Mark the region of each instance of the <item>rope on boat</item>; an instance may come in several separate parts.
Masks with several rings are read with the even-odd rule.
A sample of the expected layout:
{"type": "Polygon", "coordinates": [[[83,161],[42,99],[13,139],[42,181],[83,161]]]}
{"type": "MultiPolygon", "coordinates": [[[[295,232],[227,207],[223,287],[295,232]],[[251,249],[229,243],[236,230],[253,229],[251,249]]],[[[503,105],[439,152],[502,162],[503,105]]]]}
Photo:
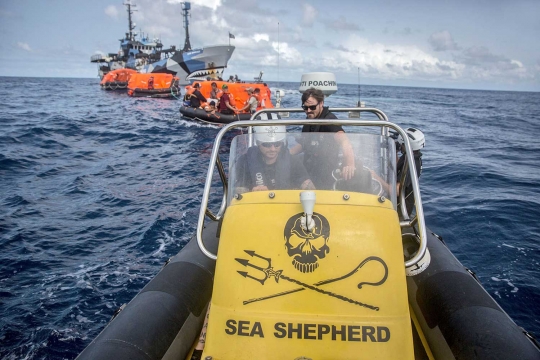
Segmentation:
{"type": "MultiPolygon", "coordinates": [[[[173,89],[176,87],[172,86],[171,87],[171,94],[175,99],[180,100],[180,98],[175,95],[173,89]]],[[[178,89],[177,87],[179,94],[181,94],[180,89],[179,91],[179,87],[178,89]]]]}

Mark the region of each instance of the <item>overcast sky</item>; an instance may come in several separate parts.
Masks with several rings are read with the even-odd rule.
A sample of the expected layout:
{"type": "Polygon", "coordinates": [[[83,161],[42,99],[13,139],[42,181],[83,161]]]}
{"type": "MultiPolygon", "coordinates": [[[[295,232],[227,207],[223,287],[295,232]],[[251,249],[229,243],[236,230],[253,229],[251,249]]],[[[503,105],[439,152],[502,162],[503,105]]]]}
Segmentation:
{"type": "MultiPolygon", "coordinates": [[[[266,2],[251,0],[193,0],[190,30],[192,48],[228,43],[228,31],[236,36],[231,42],[236,48],[224,75],[238,74],[241,79],[251,79],[262,70],[267,81],[299,81],[302,73],[316,71],[334,71],[339,82],[356,84],[359,76],[362,84],[505,90],[540,91],[540,0],[497,0],[333,1],[274,0],[266,2]]],[[[121,0],[0,0],[0,76],[97,77],[97,67],[89,61],[92,54],[119,51],[119,40],[127,30],[127,13],[121,0]]],[[[163,45],[183,47],[184,39],[180,2],[171,0],[132,0],[139,10],[133,15],[138,29],[162,39],[163,45]]]]}

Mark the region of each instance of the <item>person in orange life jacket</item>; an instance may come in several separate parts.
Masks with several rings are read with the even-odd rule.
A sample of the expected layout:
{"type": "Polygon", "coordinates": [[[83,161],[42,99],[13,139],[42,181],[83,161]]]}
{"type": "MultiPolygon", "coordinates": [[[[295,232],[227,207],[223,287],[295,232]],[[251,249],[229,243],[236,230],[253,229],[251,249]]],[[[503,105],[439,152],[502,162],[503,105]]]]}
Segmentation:
{"type": "Polygon", "coordinates": [[[207,100],[202,94],[199,89],[201,84],[197,83],[196,82],[193,86],[194,90],[191,95],[189,99],[190,101],[190,106],[194,108],[198,108],[200,107],[202,102],[207,102],[207,100]]]}
{"type": "MultiPolygon", "coordinates": [[[[304,135],[299,143],[289,150],[294,155],[304,151],[304,165],[315,185],[319,189],[331,189],[335,180],[332,176],[332,172],[338,167],[339,159],[339,149],[341,148],[344,160],[341,173],[344,180],[349,180],[353,178],[355,174],[355,159],[353,149],[341,125],[304,125],[302,129],[302,133],[306,133],[314,132],[313,136],[304,135]]],[[[306,113],[307,119],[336,119],[337,117],[324,106],[324,95],[321,90],[313,88],[309,88],[302,94],[302,107],[306,113]]]]}
{"type": "Polygon", "coordinates": [[[257,146],[250,147],[246,154],[242,155],[238,160],[235,173],[236,177],[234,186],[235,192],[240,193],[252,191],[261,191],[287,189],[315,189],[315,188],[306,170],[299,159],[290,155],[287,149],[286,142],[286,130],[285,126],[277,126],[269,125],[254,127],[256,144],[257,146]]]}
{"type": "Polygon", "coordinates": [[[223,92],[218,88],[216,83],[214,82],[211,83],[211,88],[210,97],[211,99],[215,99],[219,100],[223,92]]]}
{"type": "Polygon", "coordinates": [[[231,105],[231,99],[232,95],[229,92],[227,84],[223,84],[222,87],[223,93],[221,96],[218,108],[218,111],[223,114],[229,115],[233,115],[237,110],[234,106],[231,105]]]}
{"type": "Polygon", "coordinates": [[[250,113],[253,114],[257,111],[259,104],[257,97],[260,93],[260,89],[255,87],[254,91],[252,88],[245,89],[248,93],[249,98],[245,106],[241,108],[238,109],[239,112],[243,111],[249,108],[250,113]]]}

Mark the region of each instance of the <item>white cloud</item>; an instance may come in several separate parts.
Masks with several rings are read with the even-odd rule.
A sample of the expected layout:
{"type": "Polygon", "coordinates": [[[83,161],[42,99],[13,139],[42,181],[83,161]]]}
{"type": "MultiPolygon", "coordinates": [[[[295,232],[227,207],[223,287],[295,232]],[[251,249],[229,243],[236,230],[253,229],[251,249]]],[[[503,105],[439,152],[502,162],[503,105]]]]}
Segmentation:
{"type": "Polygon", "coordinates": [[[104,11],[106,15],[114,19],[118,19],[119,17],[119,12],[117,8],[113,5],[110,5],[106,7],[104,11]]]}
{"type": "Polygon", "coordinates": [[[303,5],[303,25],[309,27],[313,26],[313,25],[318,14],[318,10],[309,4],[305,3],[303,5]]]}
{"type": "MultiPolygon", "coordinates": [[[[202,6],[210,8],[213,10],[215,10],[222,5],[222,4],[221,0],[191,0],[190,2],[194,5],[202,6]]],[[[181,4],[179,3],[186,1],[184,0],[167,0],[168,5],[169,4],[181,4]]]]}
{"type": "Polygon", "coordinates": [[[483,80],[489,80],[498,81],[505,80],[512,81],[512,79],[525,79],[532,80],[536,76],[526,68],[521,61],[514,59],[510,59],[503,56],[494,54],[487,48],[483,46],[475,46],[464,50],[461,54],[456,55],[456,60],[461,62],[467,66],[467,76],[472,79],[483,80]]]}
{"type": "Polygon", "coordinates": [[[523,62],[521,62],[518,60],[511,60],[511,64],[514,65],[519,68],[523,68],[524,67],[522,63],[523,62]]]}
{"type": "Polygon", "coordinates": [[[453,38],[449,31],[445,30],[445,31],[438,32],[431,35],[428,41],[432,47],[434,51],[439,51],[458,50],[459,47],[453,38]]]}
{"type": "Polygon", "coordinates": [[[17,46],[20,48],[26,51],[31,52],[33,51],[27,43],[19,42],[18,41],[17,46]]]}
{"type": "Polygon", "coordinates": [[[269,40],[269,35],[267,34],[255,34],[254,36],[253,34],[253,39],[257,42],[263,40],[268,42],[269,40]]]}
{"type": "Polygon", "coordinates": [[[443,78],[454,79],[461,77],[465,65],[452,61],[444,61],[427,53],[416,46],[396,45],[387,45],[379,43],[372,43],[355,35],[351,35],[341,44],[337,44],[350,51],[339,51],[323,57],[322,64],[331,71],[353,72],[359,67],[364,76],[386,79],[400,79],[431,80],[443,78]]]}
{"type": "Polygon", "coordinates": [[[279,47],[280,63],[281,65],[290,66],[299,66],[303,64],[303,60],[302,53],[298,50],[296,48],[292,47],[287,43],[280,43],[278,46],[278,43],[273,41],[272,46],[274,51],[278,52],[279,47]]]}

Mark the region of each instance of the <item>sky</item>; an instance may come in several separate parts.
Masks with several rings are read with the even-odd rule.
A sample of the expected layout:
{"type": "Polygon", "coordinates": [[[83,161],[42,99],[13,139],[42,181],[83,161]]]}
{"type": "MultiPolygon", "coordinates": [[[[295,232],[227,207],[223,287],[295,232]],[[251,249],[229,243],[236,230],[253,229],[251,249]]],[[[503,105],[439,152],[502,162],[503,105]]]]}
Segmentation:
{"type": "MultiPolygon", "coordinates": [[[[228,43],[230,31],[235,37],[230,43],[236,47],[224,76],[236,74],[242,79],[250,80],[263,71],[263,80],[299,82],[303,73],[319,71],[334,72],[339,83],[493,90],[540,91],[540,0],[455,0],[449,1],[425,0],[335,1],[274,0],[266,2],[251,0],[193,0],[189,29],[192,48],[228,43]]],[[[97,77],[97,66],[89,62],[91,54],[118,52],[119,40],[127,30],[127,12],[122,0],[0,0],[0,76],[76,77],[81,78],[97,77]]],[[[166,48],[173,44],[182,49],[185,36],[179,0],[131,0],[137,10],[134,15],[137,30],[160,38],[166,48]]]]}

